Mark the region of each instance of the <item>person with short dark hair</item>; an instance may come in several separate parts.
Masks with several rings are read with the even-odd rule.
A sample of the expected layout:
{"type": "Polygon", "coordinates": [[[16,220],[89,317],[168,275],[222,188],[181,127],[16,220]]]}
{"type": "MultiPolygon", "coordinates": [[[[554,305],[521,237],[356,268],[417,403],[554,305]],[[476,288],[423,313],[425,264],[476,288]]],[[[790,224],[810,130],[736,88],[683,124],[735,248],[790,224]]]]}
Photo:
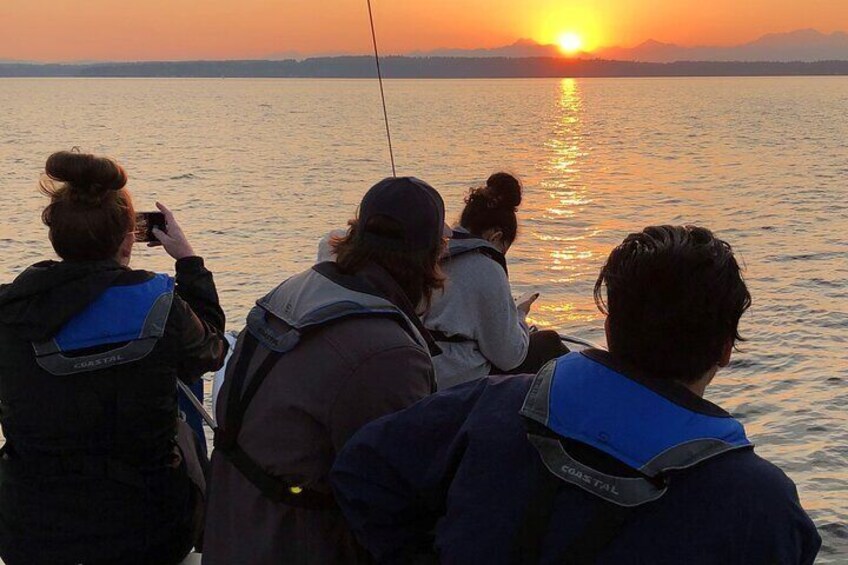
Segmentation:
{"type": "Polygon", "coordinates": [[[212,458],[211,485],[204,553],[204,564],[321,564],[369,562],[367,554],[356,544],[332,496],[327,476],[336,454],[363,424],[408,406],[430,394],[435,388],[430,352],[439,351],[417,316],[443,282],[438,263],[444,243],[444,205],[438,193],[422,180],[408,177],[384,179],[366,193],[346,235],[333,241],[337,261],[324,262],[290,278],[257,302],[237,343],[216,405],[219,427],[212,458]]]}
{"type": "Polygon", "coordinates": [[[0,456],[0,555],[6,564],[79,563],[178,563],[199,539],[202,525],[203,465],[190,431],[177,417],[177,378],[189,385],[222,365],[226,348],[223,335],[225,321],[212,277],[166,206],[158,205],[166,221],[165,231],[156,228],[153,233],[176,264],[176,277],[128,268],[138,228],[124,168],[109,158],[67,150],[49,156],[40,188],[51,199],[41,215],[59,261],[42,261],[26,269],[10,284],[0,286],[0,421],[6,441],[0,456]]]}
{"type": "Polygon", "coordinates": [[[522,185],[514,175],[504,172],[491,174],[484,185],[469,190],[459,221],[454,230],[442,263],[446,279],[445,288],[434,296],[434,300],[423,321],[442,349],[442,354],[433,360],[439,389],[443,389],[491,374],[536,372],[546,362],[568,351],[554,331],[531,331],[525,320],[537,293],[517,304],[513,298],[509,280],[506,257],[518,234],[517,209],[522,201],[522,185]]]}
{"type": "Polygon", "coordinates": [[[800,504],[795,486],[780,469],[756,455],[741,423],[702,396],[720,368],[727,366],[739,335],[737,323],[752,301],[730,246],[702,227],[655,226],[629,236],[610,255],[596,283],[596,300],[605,314],[609,352],[591,349],[561,356],[534,375],[486,378],[438,393],[408,409],[365,426],[346,445],[331,474],[337,500],[357,537],[379,563],[408,563],[429,557],[444,563],[501,563],[812,564],[822,541],[800,504]]]}

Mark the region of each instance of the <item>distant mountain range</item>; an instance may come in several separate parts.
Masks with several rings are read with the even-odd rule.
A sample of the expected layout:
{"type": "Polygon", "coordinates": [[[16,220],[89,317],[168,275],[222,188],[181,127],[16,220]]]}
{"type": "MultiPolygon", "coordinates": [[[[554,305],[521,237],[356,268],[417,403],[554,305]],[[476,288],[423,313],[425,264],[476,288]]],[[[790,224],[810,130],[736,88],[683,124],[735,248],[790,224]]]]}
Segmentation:
{"type": "MultiPolygon", "coordinates": [[[[652,63],[690,62],[793,62],[848,61],[848,33],[839,31],[826,34],[810,28],[786,33],[771,33],[750,42],[734,46],[693,46],[689,47],[649,40],[633,47],[605,47],[571,56],[567,59],[592,59],[652,63]]],[[[558,46],[549,44],[542,44],[529,39],[521,39],[512,44],[493,48],[461,49],[439,49],[427,51],[416,51],[399,57],[426,58],[455,58],[478,59],[504,58],[509,59],[540,58],[564,58],[558,46]]],[[[261,61],[298,62],[353,58],[358,56],[339,53],[331,53],[309,57],[294,51],[268,53],[261,61]]],[[[56,64],[52,67],[65,66],[94,67],[100,65],[132,65],[137,63],[101,63],[90,61],[77,61],[72,63],[56,64]]],[[[0,59],[0,65],[37,65],[27,61],[0,59]]]]}
{"type": "MultiPolygon", "coordinates": [[[[530,40],[520,40],[511,45],[492,49],[455,50],[447,49],[382,58],[384,75],[389,78],[627,77],[652,76],[757,76],[848,75],[848,34],[841,32],[826,34],[813,30],[801,30],[789,33],[770,34],[748,43],[731,47],[684,47],[649,40],[633,48],[612,47],[581,54],[575,57],[563,57],[556,46],[539,44],[530,40]]],[[[0,61],[0,77],[281,77],[370,78],[375,75],[374,59],[369,56],[332,56],[314,57],[301,60],[293,53],[281,53],[265,60],[225,61],[189,61],[40,64],[0,61]]]]}
{"type": "MultiPolygon", "coordinates": [[[[549,57],[563,57],[558,46],[542,44],[530,39],[520,39],[514,43],[509,45],[493,48],[461,49],[439,49],[427,51],[415,51],[408,54],[412,57],[448,57],[491,58],[501,57],[506,58],[549,57]]],[[[585,52],[582,56],[588,56],[585,52]]]]}
{"type": "MultiPolygon", "coordinates": [[[[840,32],[825,34],[813,29],[807,29],[784,33],[767,34],[754,41],[735,46],[705,46],[687,47],[650,40],[633,47],[609,47],[578,55],[579,58],[593,58],[611,60],[665,63],[680,61],[736,61],[753,62],[768,61],[775,62],[848,60],[848,33],[840,32]]],[[[544,45],[528,39],[522,39],[511,45],[489,49],[441,49],[425,52],[414,52],[411,56],[468,57],[477,58],[500,57],[516,58],[527,57],[562,57],[557,45],[544,45]]]]}

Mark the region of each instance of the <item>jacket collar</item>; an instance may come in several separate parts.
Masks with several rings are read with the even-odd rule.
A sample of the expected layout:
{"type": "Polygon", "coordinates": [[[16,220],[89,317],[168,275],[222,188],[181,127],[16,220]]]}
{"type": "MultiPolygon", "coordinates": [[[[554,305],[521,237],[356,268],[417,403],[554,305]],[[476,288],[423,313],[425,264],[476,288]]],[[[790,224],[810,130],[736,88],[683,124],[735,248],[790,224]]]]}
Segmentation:
{"type": "Polygon", "coordinates": [[[0,323],[7,325],[19,336],[28,340],[42,340],[51,337],[66,322],[79,313],[111,286],[119,282],[132,271],[112,260],[98,261],[45,261],[34,264],[19,275],[12,283],[0,286],[0,323]]]}
{"type": "Polygon", "coordinates": [[[423,325],[414,307],[402,289],[386,270],[371,261],[354,274],[343,273],[336,262],[324,262],[313,266],[313,270],[331,279],[337,284],[354,291],[366,293],[386,299],[403,312],[424,339],[432,356],[440,355],[441,351],[434,339],[423,325]]]}
{"type": "Polygon", "coordinates": [[[586,357],[636,382],[680,406],[701,414],[716,417],[732,417],[729,413],[717,405],[702,398],[680,383],[666,379],[655,378],[637,369],[606,351],[597,349],[590,349],[580,352],[586,357]]]}

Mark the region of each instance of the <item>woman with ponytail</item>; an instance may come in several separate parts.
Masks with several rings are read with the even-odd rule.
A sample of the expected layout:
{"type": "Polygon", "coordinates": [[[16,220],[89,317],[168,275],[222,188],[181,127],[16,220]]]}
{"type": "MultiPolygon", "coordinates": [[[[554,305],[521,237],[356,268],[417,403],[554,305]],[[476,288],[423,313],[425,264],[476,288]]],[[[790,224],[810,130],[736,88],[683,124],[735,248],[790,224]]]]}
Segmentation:
{"type": "Polygon", "coordinates": [[[518,304],[513,300],[508,277],[506,255],[518,234],[517,210],[522,200],[522,187],[516,176],[500,171],[490,176],[484,186],[471,189],[465,199],[465,206],[441,265],[446,278],[444,291],[434,295],[431,307],[424,318],[424,324],[437,341],[443,353],[433,359],[439,390],[491,374],[535,372],[546,362],[568,351],[553,331],[531,332],[525,320],[532,304],[539,295],[534,295],[518,304]]]}
{"type": "Polygon", "coordinates": [[[136,219],[124,169],[111,159],[75,152],[58,152],[48,158],[41,184],[42,192],[51,199],[41,216],[59,261],[43,261],[28,268],[10,284],[0,286],[0,422],[6,441],[0,456],[0,556],[8,565],[54,563],[179,563],[195,543],[202,524],[202,464],[185,425],[177,420],[176,379],[192,384],[205,373],[220,368],[225,351],[224,320],[211,274],[193,250],[170,210],[157,203],[166,220],[165,230],[152,229],[157,241],[176,262],[176,277],[128,268],[136,236],[136,219]]]}

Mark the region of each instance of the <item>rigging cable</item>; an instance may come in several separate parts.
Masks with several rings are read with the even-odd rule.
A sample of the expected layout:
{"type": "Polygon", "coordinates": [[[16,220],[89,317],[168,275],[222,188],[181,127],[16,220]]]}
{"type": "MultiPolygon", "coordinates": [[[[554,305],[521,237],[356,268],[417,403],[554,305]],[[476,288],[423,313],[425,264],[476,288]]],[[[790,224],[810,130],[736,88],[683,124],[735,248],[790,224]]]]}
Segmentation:
{"type": "Polygon", "coordinates": [[[396,172],[390,131],[386,105],[381,69],[374,23],[371,5],[371,0],[367,0],[368,10],[375,58],[383,110],[386,133],[391,163],[392,173],[392,177],[397,177],[396,172]]]}

